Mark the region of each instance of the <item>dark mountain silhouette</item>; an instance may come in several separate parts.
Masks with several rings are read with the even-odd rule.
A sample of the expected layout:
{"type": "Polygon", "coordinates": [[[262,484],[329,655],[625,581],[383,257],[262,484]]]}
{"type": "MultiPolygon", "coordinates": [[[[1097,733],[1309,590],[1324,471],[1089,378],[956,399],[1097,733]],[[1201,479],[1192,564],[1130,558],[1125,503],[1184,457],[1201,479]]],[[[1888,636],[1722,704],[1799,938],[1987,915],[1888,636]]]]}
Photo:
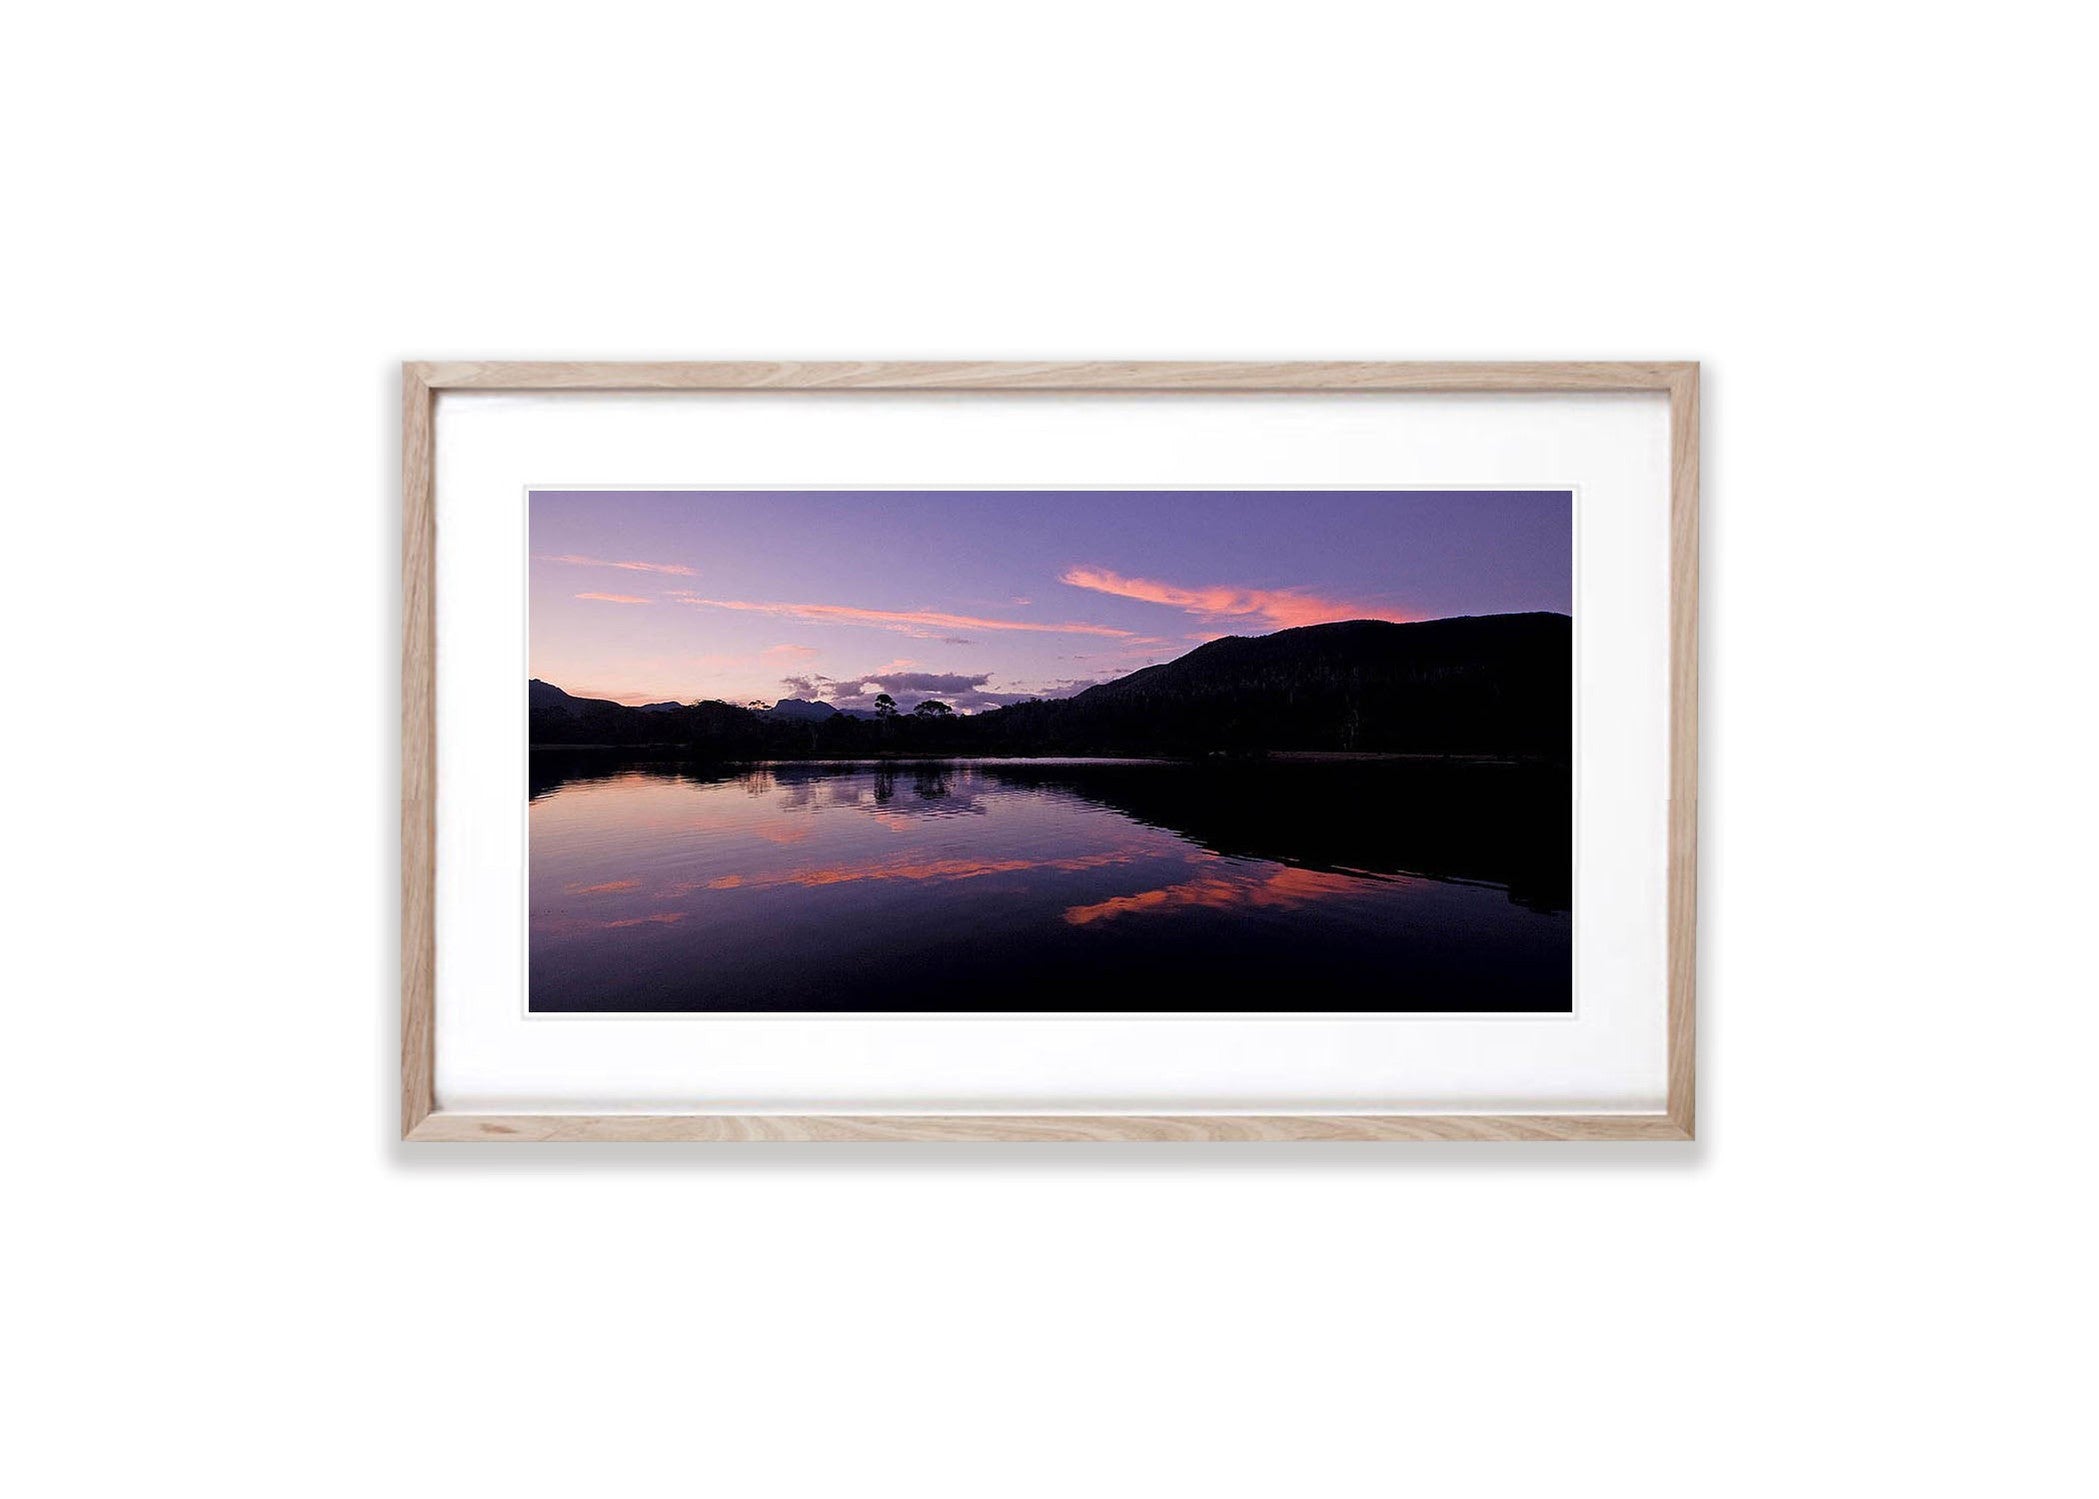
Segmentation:
{"type": "Polygon", "coordinates": [[[1301,627],[1263,636],[1214,640],[1171,662],[1144,669],[1065,699],[1019,705],[982,716],[997,738],[1068,750],[1168,752],[1307,750],[1567,757],[1571,727],[1571,620],[1562,614],[1529,613],[1398,623],[1363,620],[1301,627]]]}
{"type": "Polygon", "coordinates": [[[1351,621],[1213,641],[1174,660],[1061,699],[1024,703],[976,715],[928,719],[908,714],[883,723],[796,698],[759,711],[714,701],[644,710],[570,695],[542,681],[530,683],[531,734],[534,744],[663,746],[697,759],[786,758],[880,754],[1252,754],[1287,751],[1392,753],[1568,761],[1571,729],[1571,620],[1561,614],[1535,613],[1455,618],[1414,623],[1351,621]]]}
{"type": "Polygon", "coordinates": [[[684,706],[676,701],[662,701],[640,705],[638,711],[650,713],[657,713],[676,710],[684,706]]]}
{"type": "Polygon", "coordinates": [[[623,712],[632,711],[617,703],[607,700],[577,698],[553,684],[535,678],[528,683],[528,709],[535,720],[542,716],[576,718],[613,711],[623,712]]]}
{"type": "Polygon", "coordinates": [[[775,702],[769,710],[762,710],[770,717],[783,720],[820,722],[835,716],[839,710],[827,703],[796,698],[789,698],[775,702]]]}

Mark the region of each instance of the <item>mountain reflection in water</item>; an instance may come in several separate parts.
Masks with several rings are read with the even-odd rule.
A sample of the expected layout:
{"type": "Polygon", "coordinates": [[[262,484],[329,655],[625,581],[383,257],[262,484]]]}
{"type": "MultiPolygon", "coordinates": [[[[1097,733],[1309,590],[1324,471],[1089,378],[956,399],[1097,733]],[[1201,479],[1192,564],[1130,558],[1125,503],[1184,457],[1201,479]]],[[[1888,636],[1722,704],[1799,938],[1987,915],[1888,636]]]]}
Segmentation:
{"type": "Polygon", "coordinates": [[[530,833],[531,1010],[574,1011],[1563,1011],[1571,1007],[1570,788],[1566,767],[1438,761],[1188,763],[1031,760],[689,767],[540,749],[532,754],[530,833]]]}

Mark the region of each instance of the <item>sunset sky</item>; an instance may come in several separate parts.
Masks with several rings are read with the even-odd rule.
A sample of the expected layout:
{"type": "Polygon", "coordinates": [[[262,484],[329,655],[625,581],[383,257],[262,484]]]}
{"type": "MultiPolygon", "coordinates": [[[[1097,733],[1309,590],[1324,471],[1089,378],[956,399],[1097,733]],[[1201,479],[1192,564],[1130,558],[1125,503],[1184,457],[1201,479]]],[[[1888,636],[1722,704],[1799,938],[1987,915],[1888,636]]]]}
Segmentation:
{"type": "Polygon", "coordinates": [[[1353,618],[1404,620],[1535,610],[1571,613],[1571,497],[1567,492],[1173,491],[535,492],[530,496],[530,674],[575,694],[632,703],[719,698],[741,703],[802,696],[860,708],[885,689],[906,709],[929,695],[971,712],[1034,696],[1059,696],[1183,654],[1209,639],[1353,618]]]}

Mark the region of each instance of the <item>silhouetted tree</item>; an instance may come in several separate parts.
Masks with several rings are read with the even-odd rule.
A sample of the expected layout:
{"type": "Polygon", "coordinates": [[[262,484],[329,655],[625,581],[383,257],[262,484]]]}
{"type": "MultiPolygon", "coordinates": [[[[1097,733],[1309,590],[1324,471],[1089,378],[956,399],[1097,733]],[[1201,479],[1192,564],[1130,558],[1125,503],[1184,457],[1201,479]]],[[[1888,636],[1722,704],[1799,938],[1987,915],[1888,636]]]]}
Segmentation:
{"type": "Polygon", "coordinates": [[[897,715],[897,706],[892,696],[885,692],[877,695],[874,701],[874,710],[877,720],[887,721],[897,715]]]}
{"type": "Polygon", "coordinates": [[[948,718],[954,712],[950,705],[934,700],[928,699],[918,704],[914,710],[915,716],[922,719],[936,720],[948,718]]]}

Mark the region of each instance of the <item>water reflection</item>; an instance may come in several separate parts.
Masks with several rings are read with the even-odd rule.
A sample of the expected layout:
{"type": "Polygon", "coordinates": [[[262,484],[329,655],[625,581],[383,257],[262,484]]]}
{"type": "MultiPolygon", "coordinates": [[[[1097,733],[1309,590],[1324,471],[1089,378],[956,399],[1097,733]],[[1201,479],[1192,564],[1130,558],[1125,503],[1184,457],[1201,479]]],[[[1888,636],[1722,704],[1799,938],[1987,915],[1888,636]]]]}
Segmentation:
{"type": "Polygon", "coordinates": [[[1220,910],[1254,908],[1290,910],[1320,897],[1354,893],[1361,875],[1286,867],[1263,877],[1212,875],[1066,909],[1063,918],[1074,926],[1134,915],[1170,913],[1191,906],[1220,910]]]}
{"type": "Polygon", "coordinates": [[[732,767],[635,763],[544,750],[532,756],[531,1003],[534,1010],[1563,1010],[1569,1007],[1569,787],[1565,770],[1474,763],[1269,763],[1209,766],[1132,762],[968,761],[732,767]]]}
{"type": "MultiPolygon", "coordinates": [[[[625,761],[568,752],[535,751],[532,769],[533,801],[571,784],[591,785],[640,774],[703,786],[732,783],[750,795],[772,798],[783,813],[826,806],[911,817],[983,815],[980,794],[993,788],[1025,789],[1110,808],[1142,824],[1171,831],[1217,853],[1341,872],[1430,875],[1504,885],[1515,899],[1544,911],[1565,911],[1571,898],[1571,787],[1566,767],[1445,761],[1273,761],[1212,765],[1130,761],[955,761],[920,764],[811,762],[751,767],[625,761]]],[[[769,835],[782,842],[807,837],[807,831],[784,828],[769,835]]]]}

